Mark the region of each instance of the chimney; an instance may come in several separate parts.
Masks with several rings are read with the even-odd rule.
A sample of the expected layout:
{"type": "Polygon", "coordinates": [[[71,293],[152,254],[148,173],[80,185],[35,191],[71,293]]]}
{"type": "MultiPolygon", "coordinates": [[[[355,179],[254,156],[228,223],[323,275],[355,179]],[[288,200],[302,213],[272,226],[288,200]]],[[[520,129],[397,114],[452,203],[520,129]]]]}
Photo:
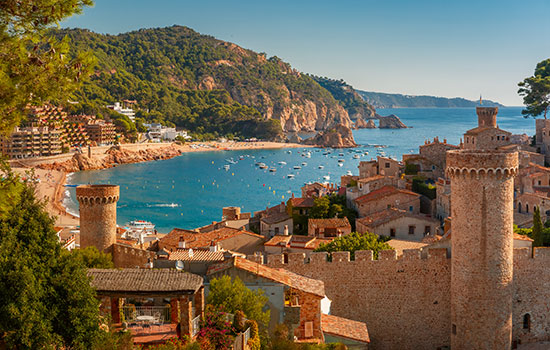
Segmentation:
{"type": "Polygon", "coordinates": [[[289,233],[288,225],[285,225],[284,228],[283,233],[286,237],[287,235],[288,237],[289,233]]]}
{"type": "Polygon", "coordinates": [[[209,247],[209,251],[212,252],[217,252],[218,250],[217,244],[213,241],[212,240],[209,247]]]}
{"type": "Polygon", "coordinates": [[[188,255],[191,259],[193,257],[194,253],[193,254],[193,249],[190,248],[188,252],[188,255]]]}
{"type": "Polygon", "coordinates": [[[178,244],[178,248],[181,249],[185,249],[186,246],[185,241],[183,237],[184,236],[180,236],[178,244]]]}
{"type": "Polygon", "coordinates": [[[281,202],[280,207],[280,212],[283,213],[284,213],[286,208],[284,202],[281,202]]]}

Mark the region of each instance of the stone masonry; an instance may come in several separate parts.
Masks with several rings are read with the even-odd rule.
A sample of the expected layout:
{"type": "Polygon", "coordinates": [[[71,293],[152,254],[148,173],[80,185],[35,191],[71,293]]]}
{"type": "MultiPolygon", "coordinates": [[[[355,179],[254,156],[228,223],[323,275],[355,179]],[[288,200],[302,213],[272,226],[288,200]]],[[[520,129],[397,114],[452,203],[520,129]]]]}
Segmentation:
{"type": "Polygon", "coordinates": [[[80,219],[80,247],[83,249],[89,246],[95,246],[101,251],[109,251],[112,245],[116,243],[116,204],[119,198],[119,186],[115,185],[81,185],[76,188],[76,196],[79,203],[80,219]]]}

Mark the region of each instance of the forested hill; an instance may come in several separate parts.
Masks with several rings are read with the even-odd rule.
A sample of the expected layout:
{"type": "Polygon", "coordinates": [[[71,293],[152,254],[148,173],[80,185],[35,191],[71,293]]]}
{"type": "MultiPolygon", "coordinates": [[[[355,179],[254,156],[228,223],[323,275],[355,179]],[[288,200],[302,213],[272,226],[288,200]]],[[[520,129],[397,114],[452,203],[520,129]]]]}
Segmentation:
{"type": "Polygon", "coordinates": [[[353,87],[346,83],[343,79],[337,80],[324,77],[319,77],[311,75],[312,78],[331,93],[335,99],[337,99],[344,107],[348,112],[351,119],[355,120],[359,118],[371,117],[375,115],[375,108],[364,100],[358,92],[353,87]]]}
{"type": "Polygon", "coordinates": [[[79,103],[70,107],[78,111],[90,113],[101,111],[103,106],[125,99],[136,100],[141,116],[147,120],[168,121],[197,133],[209,133],[213,135],[234,134],[249,137],[273,138],[285,131],[308,131],[328,129],[339,123],[350,125],[348,113],[325,88],[321,87],[314,79],[297,71],[277,57],[268,58],[263,54],[244,49],[232,43],[222,41],[181,26],[174,26],[165,28],[147,29],[116,35],[104,35],[81,29],[63,29],[52,32],[58,37],[67,36],[75,50],[91,51],[97,58],[96,73],[71,97],[79,103]]]}
{"type": "MultiPolygon", "coordinates": [[[[358,93],[370,104],[377,108],[399,108],[404,107],[415,108],[439,108],[462,107],[472,107],[479,105],[479,101],[473,101],[462,98],[449,98],[429,96],[418,96],[395,94],[372,92],[357,90],[358,93]]],[[[483,106],[495,106],[504,107],[501,104],[488,100],[483,100],[483,106]]]]}

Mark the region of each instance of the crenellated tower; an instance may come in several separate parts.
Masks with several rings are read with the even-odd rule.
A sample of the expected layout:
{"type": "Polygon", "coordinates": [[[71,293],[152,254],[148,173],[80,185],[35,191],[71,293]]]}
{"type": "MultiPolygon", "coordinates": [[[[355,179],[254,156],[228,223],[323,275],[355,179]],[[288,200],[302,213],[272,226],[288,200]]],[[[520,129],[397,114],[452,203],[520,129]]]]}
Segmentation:
{"type": "MultiPolygon", "coordinates": [[[[451,294],[451,346],[452,350],[481,349],[510,349],[512,337],[513,263],[513,179],[518,170],[518,152],[475,150],[454,150],[447,152],[447,175],[451,180],[452,215],[451,294]]],[[[492,113],[488,113],[486,123],[492,123],[492,113]]]]}
{"type": "Polygon", "coordinates": [[[81,185],[76,188],[76,196],[79,203],[80,221],[80,246],[82,249],[90,246],[96,246],[100,251],[104,251],[110,248],[116,241],[116,205],[119,198],[119,186],[115,185],[81,185]]]}

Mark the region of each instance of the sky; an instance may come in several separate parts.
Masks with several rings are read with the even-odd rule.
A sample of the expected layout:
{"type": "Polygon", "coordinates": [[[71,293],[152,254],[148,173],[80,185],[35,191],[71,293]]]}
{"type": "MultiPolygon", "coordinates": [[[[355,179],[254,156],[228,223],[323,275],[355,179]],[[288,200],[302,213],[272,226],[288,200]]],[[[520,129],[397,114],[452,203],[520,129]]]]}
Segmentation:
{"type": "Polygon", "coordinates": [[[228,0],[95,0],[95,6],[63,22],[61,26],[86,28],[101,33],[116,34],[144,28],[182,25],[222,40],[233,42],[245,48],[279,57],[300,71],[337,79],[342,78],[356,89],[381,92],[450,97],[462,97],[476,101],[481,96],[511,106],[520,106],[523,100],[517,93],[517,83],[532,74],[537,63],[550,57],[550,20],[546,17],[550,10],[549,0],[452,0],[332,0],[279,0],[275,1],[253,0],[236,1],[228,0]]]}

